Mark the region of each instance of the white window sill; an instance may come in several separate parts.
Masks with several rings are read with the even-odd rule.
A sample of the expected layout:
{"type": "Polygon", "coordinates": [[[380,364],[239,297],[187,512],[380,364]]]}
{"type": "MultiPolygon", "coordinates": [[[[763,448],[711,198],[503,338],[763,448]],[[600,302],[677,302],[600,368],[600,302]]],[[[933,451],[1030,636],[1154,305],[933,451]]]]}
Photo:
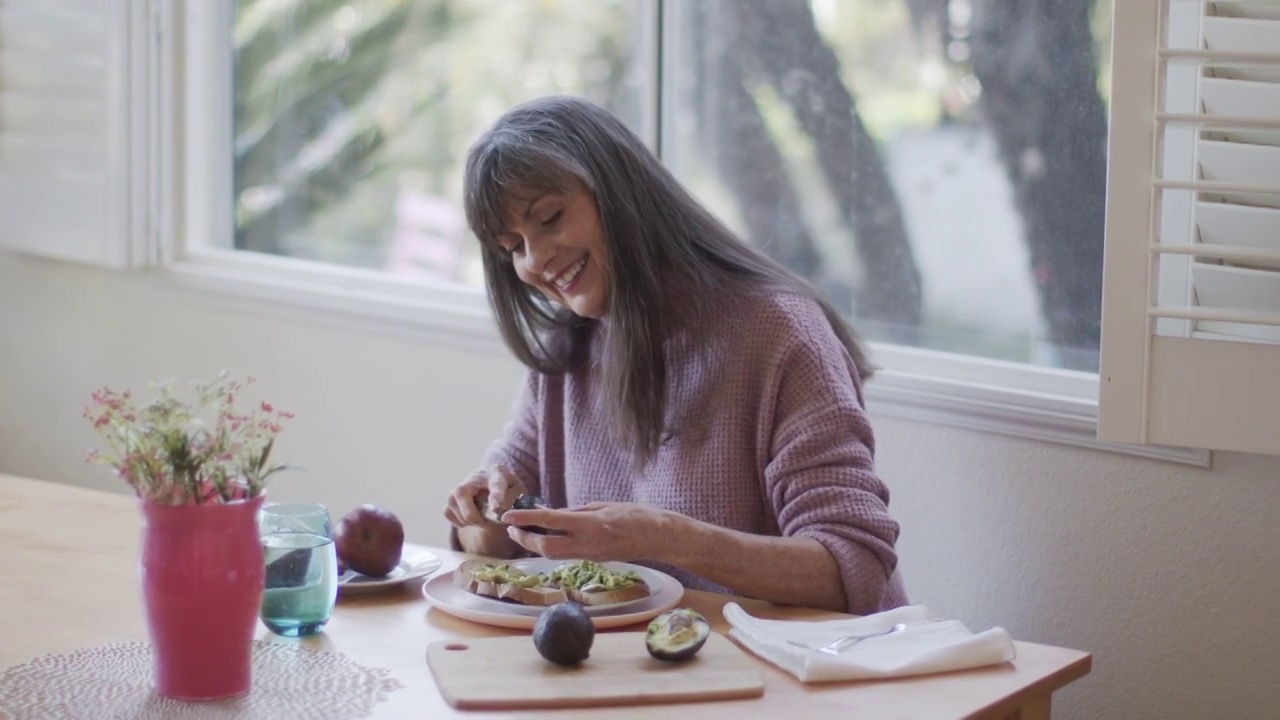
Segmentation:
{"type": "MultiPolygon", "coordinates": [[[[154,272],[155,291],[186,300],[214,304],[254,313],[266,312],[301,320],[415,338],[453,347],[487,353],[507,351],[494,324],[482,290],[456,285],[423,285],[373,272],[243,252],[210,249],[154,272]]],[[[882,368],[865,389],[869,407],[875,414],[1206,467],[1212,462],[1207,450],[1107,443],[1096,439],[1097,384],[1094,376],[922,351],[906,347],[873,345],[873,355],[882,368]]]]}
{"type": "Polygon", "coordinates": [[[459,348],[485,352],[507,352],[491,316],[482,290],[454,284],[426,285],[375,272],[247,252],[208,250],[155,271],[153,285],[156,291],[183,300],[191,300],[258,313],[266,312],[289,318],[425,340],[459,348]]]}

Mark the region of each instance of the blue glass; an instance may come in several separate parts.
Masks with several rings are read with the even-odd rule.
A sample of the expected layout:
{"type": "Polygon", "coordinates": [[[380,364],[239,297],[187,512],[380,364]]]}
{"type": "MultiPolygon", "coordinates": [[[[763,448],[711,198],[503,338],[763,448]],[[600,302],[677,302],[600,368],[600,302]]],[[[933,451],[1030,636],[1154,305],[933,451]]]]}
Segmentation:
{"type": "Polygon", "coordinates": [[[329,514],[325,506],[317,503],[267,503],[259,514],[259,529],[266,562],[265,584],[260,613],[260,617],[265,626],[278,635],[293,637],[311,635],[319,632],[329,620],[335,604],[338,587],[337,559],[329,514]]]}

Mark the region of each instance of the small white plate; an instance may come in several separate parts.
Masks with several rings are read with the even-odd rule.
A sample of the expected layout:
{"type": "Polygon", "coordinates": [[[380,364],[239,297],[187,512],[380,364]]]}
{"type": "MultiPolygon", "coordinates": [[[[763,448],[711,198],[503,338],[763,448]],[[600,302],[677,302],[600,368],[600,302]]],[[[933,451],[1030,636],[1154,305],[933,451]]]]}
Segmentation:
{"type": "MultiPolygon", "coordinates": [[[[424,583],[422,593],[435,607],[448,614],[482,624],[515,629],[532,629],[546,607],[509,603],[478,595],[455,585],[451,572],[440,574],[424,583]]],[[[647,597],[624,603],[586,608],[596,628],[605,629],[645,622],[676,606],[683,597],[684,587],[678,580],[666,573],[627,563],[604,563],[609,568],[622,571],[634,571],[652,588],[658,589],[647,597]]],[[[520,562],[523,569],[541,572],[564,562],[539,559],[520,562]]]]}
{"type": "Polygon", "coordinates": [[[424,577],[439,568],[443,562],[439,557],[422,546],[404,543],[400,564],[386,576],[374,577],[348,570],[338,577],[339,594],[347,595],[378,591],[398,586],[406,582],[424,577]]]}

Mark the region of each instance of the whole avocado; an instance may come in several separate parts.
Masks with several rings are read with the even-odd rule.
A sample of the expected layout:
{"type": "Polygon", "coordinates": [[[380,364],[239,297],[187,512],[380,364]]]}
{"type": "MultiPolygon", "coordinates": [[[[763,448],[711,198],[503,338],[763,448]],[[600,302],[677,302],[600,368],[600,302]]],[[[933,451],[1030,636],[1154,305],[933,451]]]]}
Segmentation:
{"type": "Polygon", "coordinates": [[[567,601],[549,607],[541,613],[534,627],[532,637],[535,646],[542,657],[558,665],[569,666],[577,665],[588,658],[595,638],[595,627],[585,610],[577,602],[567,601]]]}

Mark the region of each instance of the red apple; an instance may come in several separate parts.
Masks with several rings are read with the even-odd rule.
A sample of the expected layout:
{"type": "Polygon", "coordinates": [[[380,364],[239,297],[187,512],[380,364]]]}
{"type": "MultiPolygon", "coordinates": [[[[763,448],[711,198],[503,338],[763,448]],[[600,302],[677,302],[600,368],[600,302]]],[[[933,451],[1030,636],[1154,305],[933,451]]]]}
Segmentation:
{"type": "Polygon", "coordinates": [[[347,513],[338,521],[334,534],[336,551],[340,559],[352,571],[369,576],[385,576],[397,567],[401,558],[404,539],[404,530],[401,522],[395,514],[383,508],[370,504],[364,504],[347,513]]]}

